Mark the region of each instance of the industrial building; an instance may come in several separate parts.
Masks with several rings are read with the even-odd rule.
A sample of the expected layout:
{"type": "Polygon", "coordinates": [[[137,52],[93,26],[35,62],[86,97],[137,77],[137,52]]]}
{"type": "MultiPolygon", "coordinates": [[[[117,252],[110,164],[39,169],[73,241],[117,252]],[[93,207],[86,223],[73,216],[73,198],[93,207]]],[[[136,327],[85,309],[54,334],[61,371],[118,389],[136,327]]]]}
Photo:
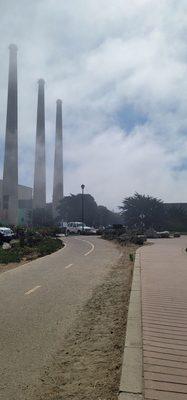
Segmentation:
{"type": "MultiPolygon", "coordinates": [[[[18,185],[18,225],[31,225],[32,221],[32,188],[22,185],[18,185]]],[[[3,206],[2,208],[3,200],[3,194],[2,196],[3,190],[3,181],[4,180],[0,179],[0,219],[1,223],[5,224],[8,222],[7,221],[4,215],[3,206]]],[[[4,210],[6,206],[6,204],[5,203],[4,206],[4,210]]]]}

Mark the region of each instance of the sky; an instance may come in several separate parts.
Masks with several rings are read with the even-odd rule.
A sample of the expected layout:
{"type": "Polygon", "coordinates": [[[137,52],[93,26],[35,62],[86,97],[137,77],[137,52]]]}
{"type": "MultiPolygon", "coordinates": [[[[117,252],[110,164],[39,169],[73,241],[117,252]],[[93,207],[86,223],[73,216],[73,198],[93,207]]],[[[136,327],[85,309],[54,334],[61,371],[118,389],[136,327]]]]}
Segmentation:
{"type": "Polygon", "coordinates": [[[64,185],[65,195],[80,193],[80,185],[84,182],[86,192],[92,194],[98,203],[115,210],[120,206],[124,198],[137,192],[154,196],[168,202],[187,202],[187,7],[187,0],[31,0],[0,0],[0,63],[1,67],[0,82],[0,174],[2,178],[6,119],[9,43],[16,43],[18,47],[19,129],[19,183],[33,186],[35,141],[36,133],[37,82],[39,78],[45,78],[46,122],[47,196],[47,200],[51,201],[53,174],[56,100],[61,97],[63,104],[64,145],[64,185]]]}

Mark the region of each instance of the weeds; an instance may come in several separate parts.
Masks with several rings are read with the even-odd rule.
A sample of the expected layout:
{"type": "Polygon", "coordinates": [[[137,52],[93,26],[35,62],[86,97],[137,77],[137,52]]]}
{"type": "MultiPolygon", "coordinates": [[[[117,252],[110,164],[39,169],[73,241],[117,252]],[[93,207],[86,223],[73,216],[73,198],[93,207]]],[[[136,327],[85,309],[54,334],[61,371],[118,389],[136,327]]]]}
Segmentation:
{"type": "Polygon", "coordinates": [[[130,253],[129,256],[130,261],[133,262],[134,260],[134,254],[130,253]]]}

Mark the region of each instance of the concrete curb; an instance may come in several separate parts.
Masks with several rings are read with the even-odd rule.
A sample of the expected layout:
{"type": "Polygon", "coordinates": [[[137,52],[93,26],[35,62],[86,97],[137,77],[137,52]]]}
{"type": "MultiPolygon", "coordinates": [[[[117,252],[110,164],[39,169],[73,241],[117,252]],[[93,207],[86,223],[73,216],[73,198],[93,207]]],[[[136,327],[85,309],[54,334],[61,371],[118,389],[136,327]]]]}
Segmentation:
{"type": "Polygon", "coordinates": [[[129,306],[127,324],[125,347],[124,352],[122,370],[119,392],[118,400],[143,400],[143,382],[142,359],[142,331],[141,308],[141,282],[140,259],[140,250],[137,250],[135,259],[133,276],[131,292],[129,306]]]}

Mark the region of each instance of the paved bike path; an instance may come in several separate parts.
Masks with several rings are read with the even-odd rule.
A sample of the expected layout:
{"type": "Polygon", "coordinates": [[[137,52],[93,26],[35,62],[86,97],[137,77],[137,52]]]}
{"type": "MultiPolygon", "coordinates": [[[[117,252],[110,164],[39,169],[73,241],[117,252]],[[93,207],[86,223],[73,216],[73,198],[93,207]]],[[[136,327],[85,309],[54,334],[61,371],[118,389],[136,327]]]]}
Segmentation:
{"type": "Polygon", "coordinates": [[[43,376],[46,366],[62,346],[63,340],[75,323],[80,311],[92,296],[93,290],[104,282],[113,265],[120,257],[120,251],[115,244],[102,240],[96,237],[70,237],[64,238],[66,245],[62,250],[0,274],[0,400],[25,400],[34,398],[33,392],[40,383],[41,376],[43,376]]]}

